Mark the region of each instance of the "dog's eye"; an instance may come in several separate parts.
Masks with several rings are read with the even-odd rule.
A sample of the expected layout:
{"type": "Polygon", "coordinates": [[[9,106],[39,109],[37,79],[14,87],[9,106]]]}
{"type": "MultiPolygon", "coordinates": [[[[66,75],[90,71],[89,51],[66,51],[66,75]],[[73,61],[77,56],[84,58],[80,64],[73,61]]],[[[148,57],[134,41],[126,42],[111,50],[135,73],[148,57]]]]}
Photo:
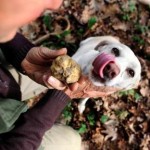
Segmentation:
{"type": "Polygon", "coordinates": [[[129,68],[128,67],[127,72],[130,77],[134,77],[135,73],[133,69],[129,68]]]}
{"type": "Polygon", "coordinates": [[[116,48],[112,48],[112,52],[116,57],[120,55],[119,50],[116,48]]]}

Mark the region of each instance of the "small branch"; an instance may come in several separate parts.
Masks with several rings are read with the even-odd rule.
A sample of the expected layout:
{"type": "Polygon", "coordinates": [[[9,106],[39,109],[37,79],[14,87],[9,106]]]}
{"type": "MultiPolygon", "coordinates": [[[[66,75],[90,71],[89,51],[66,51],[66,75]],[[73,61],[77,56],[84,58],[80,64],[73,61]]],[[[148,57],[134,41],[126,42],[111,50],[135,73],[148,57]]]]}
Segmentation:
{"type": "Polygon", "coordinates": [[[70,30],[71,26],[70,22],[67,18],[59,16],[56,18],[57,21],[62,20],[66,21],[67,25],[66,27],[63,31],[59,32],[55,32],[55,31],[51,33],[49,33],[41,37],[34,41],[33,40],[33,44],[38,45],[42,43],[42,42],[46,40],[51,36],[54,35],[52,36],[61,34],[65,31],[70,30]]]}
{"type": "Polygon", "coordinates": [[[38,45],[42,43],[42,42],[46,40],[52,35],[54,34],[51,33],[49,33],[45,35],[37,39],[38,40],[33,41],[33,44],[38,45]]]}

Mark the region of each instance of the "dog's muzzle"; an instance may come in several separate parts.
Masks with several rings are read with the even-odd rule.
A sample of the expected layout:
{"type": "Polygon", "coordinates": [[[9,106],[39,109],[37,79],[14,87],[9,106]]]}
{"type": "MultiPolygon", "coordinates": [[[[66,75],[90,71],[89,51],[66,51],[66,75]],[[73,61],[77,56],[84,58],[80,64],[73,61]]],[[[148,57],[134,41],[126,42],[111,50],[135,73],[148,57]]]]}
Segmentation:
{"type": "Polygon", "coordinates": [[[103,79],[106,78],[112,79],[118,75],[120,71],[119,67],[116,65],[115,60],[115,56],[110,54],[103,53],[99,55],[98,55],[95,59],[92,64],[93,66],[93,70],[95,74],[99,76],[99,77],[103,79]]]}

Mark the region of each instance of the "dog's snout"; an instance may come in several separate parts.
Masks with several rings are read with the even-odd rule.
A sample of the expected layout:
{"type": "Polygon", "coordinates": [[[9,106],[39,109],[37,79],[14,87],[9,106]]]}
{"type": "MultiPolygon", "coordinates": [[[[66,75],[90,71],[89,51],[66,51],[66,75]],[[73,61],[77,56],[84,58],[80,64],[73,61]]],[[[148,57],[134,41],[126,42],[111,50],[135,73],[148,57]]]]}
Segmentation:
{"type": "Polygon", "coordinates": [[[110,78],[108,79],[113,79],[114,78],[119,74],[120,70],[117,65],[113,62],[112,62],[108,64],[107,64],[104,69],[104,73],[103,71],[104,76],[110,78]]]}

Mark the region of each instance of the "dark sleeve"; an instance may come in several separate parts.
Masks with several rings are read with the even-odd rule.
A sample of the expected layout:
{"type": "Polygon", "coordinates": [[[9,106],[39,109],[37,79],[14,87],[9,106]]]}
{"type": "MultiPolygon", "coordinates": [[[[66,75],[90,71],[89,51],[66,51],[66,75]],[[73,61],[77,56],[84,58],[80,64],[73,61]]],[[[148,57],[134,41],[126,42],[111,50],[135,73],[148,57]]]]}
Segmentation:
{"type": "Polygon", "coordinates": [[[31,48],[35,47],[35,45],[28,41],[24,36],[19,33],[17,33],[15,37],[12,40],[5,43],[0,43],[0,48],[1,48],[4,55],[7,61],[8,62],[14,66],[17,70],[22,71],[21,67],[21,63],[22,61],[25,57],[28,52],[31,48]]]}
{"type": "Polygon", "coordinates": [[[40,102],[34,107],[22,115],[18,120],[14,129],[8,133],[5,134],[1,136],[0,149],[1,150],[37,150],[41,142],[43,136],[45,132],[51,128],[55,121],[62,111],[69,101],[67,100],[70,98],[61,91],[54,90],[50,90],[40,102]]]}

